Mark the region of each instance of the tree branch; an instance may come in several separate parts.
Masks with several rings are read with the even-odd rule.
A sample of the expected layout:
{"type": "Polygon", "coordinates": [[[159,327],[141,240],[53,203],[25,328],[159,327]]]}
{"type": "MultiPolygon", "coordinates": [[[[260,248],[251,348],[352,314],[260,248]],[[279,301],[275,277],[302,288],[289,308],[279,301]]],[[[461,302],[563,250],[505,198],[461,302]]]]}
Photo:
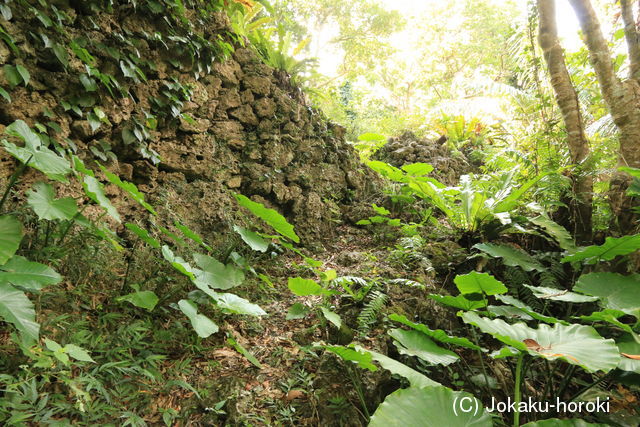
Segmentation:
{"type": "Polygon", "coordinates": [[[640,79],[640,38],[634,16],[632,4],[629,0],[620,0],[621,13],[624,24],[624,31],[628,49],[630,62],[630,78],[640,79]]]}

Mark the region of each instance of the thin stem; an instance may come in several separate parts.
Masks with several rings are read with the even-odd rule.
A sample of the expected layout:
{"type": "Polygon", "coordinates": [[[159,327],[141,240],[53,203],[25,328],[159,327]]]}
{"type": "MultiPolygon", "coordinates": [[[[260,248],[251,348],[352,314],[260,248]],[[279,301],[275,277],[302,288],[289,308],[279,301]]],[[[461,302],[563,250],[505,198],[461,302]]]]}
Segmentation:
{"type": "Polygon", "coordinates": [[[357,394],[362,406],[364,413],[366,417],[366,422],[368,423],[370,418],[370,414],[367,407],[365,398],[361,388],[361,382],[357,376],[357,372],[353,366],[346,365],[348,374],[353,384],[357,394]]]}
{"type": "Polygon", "coordinates": [[[590,389],[604,381],[611,376],[613,370],[608,373],[604,375],[600,378],[592,383],[584,387],[567,400],[567,402],[571,402],[572,401],[590,389]]]}
{"type": "MultiPolygon", "coordinates": [[[[493,393],[489,385],[488,375],[486,369],[483,359],[481,350],[478,349],[477,351],[480,362],[482,372],[485,380],[484,385],[488,394],[488,395],[493,396],[493,393]]],[[[480,348],[478,337],[474,327],[471,327],[472,334],[476,345],[480,348]]]]}
{"type": "Polygon", "coordinates": [[[12,188],[15,184],[20,176],[22,175],[33,155],[32,154],[26,162],[21,164],[14,172],[11,176],[6,189],[0,201],[0,211],[1,213],[5,202],[9,195],[12,188]]]}
{"type": "Polygon", "coordinates": [[[525,352],[520,352],[517,362],[516,369],[514,388],[514,399],[515,409],[513,426],[518,427],[520,424],[520,417],[519,404],[521,400],[521,385],[522,369],[525,352]]]}
{"type": "Polygon", "coordinates": [[[566,389],[569,383],[572,378],[575,371],[576,367],[575,365],[571,365],[564,374],[562,382],[556,394],[556,398],[560,398],[566,389]]]}

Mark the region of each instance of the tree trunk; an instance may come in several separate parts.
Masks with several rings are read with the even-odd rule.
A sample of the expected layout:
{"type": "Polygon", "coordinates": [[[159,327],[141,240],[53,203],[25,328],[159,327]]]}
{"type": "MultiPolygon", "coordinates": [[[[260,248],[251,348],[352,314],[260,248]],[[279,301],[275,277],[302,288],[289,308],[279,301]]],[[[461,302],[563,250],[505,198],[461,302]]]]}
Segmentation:
{"type": "MultiPolygon", "coordinates": [[[[593,66],[600,85],[603,97],[609,108],[614,122],[619,130],[620,146],[618,164],[622,166],[640,167],[640,83],[635,77],[623,81],[617,77],[608,45],[603,36],[596,14],[589,0],[569,0],[579,20],[589,52],[590,60],[593,66]]],[[[613,212],[616,217],[621,231],[627,233],[636,227],[637,215],[633,215],[632,208],[638,205],[638,201],[626,196],[626,191],[632,180],[627,174],[616,172],[611,181],[610,199],[613,212]]],[[[633,72],[639,61],[638,55],[637,30],[630,5],[625,2],[621,4],[623,19],[625,23],[625,34],[628,45],[633,72]]]]}
{"type": "Polygon", "coordinates": [[[561,110],[567,133],[567,140],[572,162],[578,166],[571,176],[576,197],[569,202],[572,226],[577,240],[581,243],[590,241],[593,192],[593,181],[591,176],[585,173],[581,166],[589,154],[589,145],[585,135],[578,97],[567,70],[563,52],[558,40],[555,9],[555,0],[537,0],[539,16],[539,42],[544,54],[556,100],[561,110]]]}

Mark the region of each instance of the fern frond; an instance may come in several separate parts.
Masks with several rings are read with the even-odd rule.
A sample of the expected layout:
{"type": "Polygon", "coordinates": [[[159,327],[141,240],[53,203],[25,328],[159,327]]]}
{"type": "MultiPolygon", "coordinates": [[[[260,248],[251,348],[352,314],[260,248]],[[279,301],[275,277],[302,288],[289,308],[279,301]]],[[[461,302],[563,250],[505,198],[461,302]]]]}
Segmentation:
{"type": "Polygon", "coordinates": [[[369,293],[367,300],[364,307],[358,316],[357,321],[359,334],[362,336],[366,335],[377,321],[382,310],[388,301],[389,297],[381,289],[376,289],[369,293]]]}

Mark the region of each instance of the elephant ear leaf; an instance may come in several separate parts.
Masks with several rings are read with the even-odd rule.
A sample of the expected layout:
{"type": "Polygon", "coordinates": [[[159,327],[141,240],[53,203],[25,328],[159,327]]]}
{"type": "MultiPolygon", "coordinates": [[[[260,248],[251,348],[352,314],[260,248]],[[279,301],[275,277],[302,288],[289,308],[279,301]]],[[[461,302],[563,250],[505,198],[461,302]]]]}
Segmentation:
{"type": "Polygon", "coordinates": [[[445,426],[457,427],[468,426],[489,427],[493,425],[490,414],[483,407],[482,403],[468,393],[454,391],[444,386],[432,386],[423,388],[411,387],[405,389],[401,389],[389,395],[371,417],[369,427],[412,426],[445,426]],[[460,410],[458,403],[465,401],[472,408],[483,408],[479,411],[468,411],[460,410]],[[458,407],[457,414],[453,413],[458,407]]]}
{"type": "Polygon", "coordinates": [[[296,243],[301,242],[294,230],[294,226],[289,223],[283,216],[273,209],[266,208],[263,204],[255,202],[243,195],[239,194],[235,194],[234,196],[240,205],[246,208],[270,226],[277,232],[288,239],[296,243]]]}
{"type": "Polygon", "coordinates": [[[594,245],[582,248],[576,252],[563,258],[561,262],[569,262],[582,261],[586,264],[595,264],[601,261],[609,261],[618,256],[630,254],[640,249],[640,234],[624,236],[619,238],[607,237],[603,245],[594,245]]]}
{"type": "Polygon", "coordinates": [[[0,216],[0,265],[4,264],[14,255],[18,248],[23,236],[22,233],[22,226],[20,222],[12,216],[6,215],[4,216],[0,216]]]}
{"type": "Polygon", "coordinates": [[[40,326],[35,320],[35,311],[33,305],[24,292],[5,282],[0,282],[0,319],[13,324],[16,328],[24,337],[34,341],[38,340],[40,326]]]}

